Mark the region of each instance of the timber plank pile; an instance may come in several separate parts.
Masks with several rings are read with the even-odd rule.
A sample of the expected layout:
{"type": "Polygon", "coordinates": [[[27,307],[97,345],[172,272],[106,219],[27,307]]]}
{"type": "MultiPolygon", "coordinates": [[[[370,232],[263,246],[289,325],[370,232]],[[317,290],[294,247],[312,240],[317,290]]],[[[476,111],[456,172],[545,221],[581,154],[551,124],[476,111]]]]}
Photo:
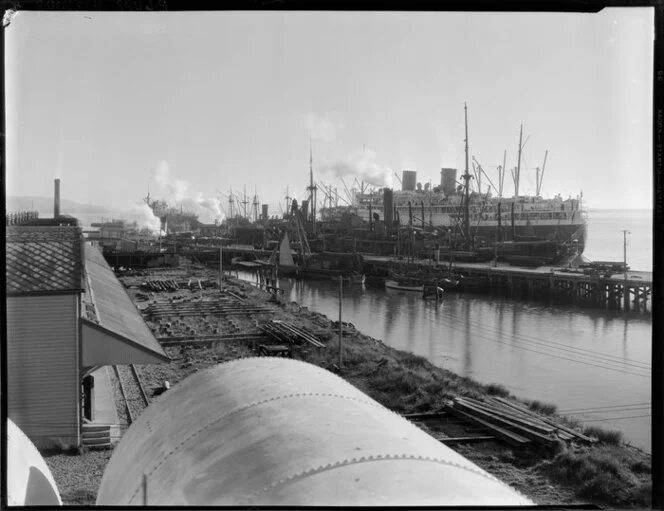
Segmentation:
{"type": "Polygon", "coordinates": [[[560,442],[578,442],[588,444],[592,443],[596,440],[586,436],[574,430],[533,412],[525,407],[500,397],[492,397],[483,401],[460,397],[454,400],[453,404],[447,406],[446,410],[456,416],[483,426],[496,437],[516,447],[527,447],[535,444],[549,448],[553,447],[560,442]]]}
{"type": "Polygon", "coordinates": [[[183,336],[160,337],[156,338],[163,347],[176,346],[187,346],[191,345],[204,346],[211,346],[221,342],[258,342],[263,341],[268,338],[264,332],[247,332],[239,334],[213,335],[205,335],[195,336],[197,335],[183,336]]]}
{"type": "Polygon", "coordinates": [[[204,278],[190,278],[187,280],[177,280],[173,278],[168,279],[162,278],[151,278],[141,284],[141,288],[146,291],[161,292],[174,292],[181,289],[200,290],[218,286],[215,282],[204,278]]]}
{"type": "Polygon", "coordinates": [[[299,344],[306,342],[318,348],[324,348],[326,345],[322,343],[312,335],[290,323],[279,320],[272,320],[271,322],[260,325],[260,329],[267,334],[281,342],[293,344],[299,344]]]}
{"type": "Polygon", "coordinates": [[[231,301],[227,300],[218,300],[214,301],[183,302],[179,303],[153,303],[144,309],[144,313],[153,320],[171,316],[202,316],[211,315],[218,316],[260,314],[272,314],[273,310],[271,308],[261,305],[248,306],[235,300],[231,301]]]}

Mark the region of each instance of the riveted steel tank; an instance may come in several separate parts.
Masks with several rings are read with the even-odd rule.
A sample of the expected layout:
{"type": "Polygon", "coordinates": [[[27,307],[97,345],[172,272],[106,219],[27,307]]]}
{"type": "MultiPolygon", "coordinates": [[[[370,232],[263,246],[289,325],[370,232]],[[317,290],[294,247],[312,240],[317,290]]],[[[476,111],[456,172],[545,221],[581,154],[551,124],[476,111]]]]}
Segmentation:
{"type": "Polygon", "coordinates": [[[11,419],[7,419],[7,504],[13,506],[54,506],[62,504],[60,496],[54,479],[45,461],[33,443],[11,419]]]}
{"type": "Polygon", "coordinates": [[[284,358],[246,358],[225,363],[194,374],[175,386],[150,405],[124,435],[105,471],[96,503],[115,505],[240,505],[530,505],[531,501],[334,374],[311,364],[284,358]]]}

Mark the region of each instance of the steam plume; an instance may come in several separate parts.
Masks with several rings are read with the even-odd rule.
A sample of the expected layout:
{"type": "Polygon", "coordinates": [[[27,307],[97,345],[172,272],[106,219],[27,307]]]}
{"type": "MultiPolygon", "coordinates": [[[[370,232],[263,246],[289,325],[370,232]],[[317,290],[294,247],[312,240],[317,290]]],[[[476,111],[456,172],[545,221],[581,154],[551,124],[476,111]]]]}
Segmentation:
{"type": "Polygon", "coordinates": [[[380,187],[387,186],[391,186],[393,172],[391,168],[380,164],[376,162],[376,156],[374,151],[367,149],[354,152],[345,159],[323,165],[323,170],[333,173],[337,178],[349,176],[353,177],[370,185],[380,187]]]}

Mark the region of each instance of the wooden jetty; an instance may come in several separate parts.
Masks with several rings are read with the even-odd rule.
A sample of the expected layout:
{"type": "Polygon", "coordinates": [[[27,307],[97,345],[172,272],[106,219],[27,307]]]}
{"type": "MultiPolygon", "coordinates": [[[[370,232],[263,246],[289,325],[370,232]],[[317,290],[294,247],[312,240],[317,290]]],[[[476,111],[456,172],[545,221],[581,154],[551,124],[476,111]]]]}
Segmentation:
{"type": "MultiPolygon", "coordinates": [[[[466,286],[466,290],[501,293],[517,298],[545,300],[610,310],[636,311],[643,313],[651,313],[652,279],[652,272],[634,271],[629,270],[623,273],[586,272],[569,268],[546,266],[535,268],[523,268],[488,262],[480,263],[454,263],[454,272],[465,277],[473,286],[466,286]]],[[[392,257],[363,255],[365,262],[379,268],[386,268],[396,260],[392,257]]],[[[414,270],[426,266],[430,267],[445,268],[448,264],[422,260],[414,260],[405,264],[414,270]]]]}

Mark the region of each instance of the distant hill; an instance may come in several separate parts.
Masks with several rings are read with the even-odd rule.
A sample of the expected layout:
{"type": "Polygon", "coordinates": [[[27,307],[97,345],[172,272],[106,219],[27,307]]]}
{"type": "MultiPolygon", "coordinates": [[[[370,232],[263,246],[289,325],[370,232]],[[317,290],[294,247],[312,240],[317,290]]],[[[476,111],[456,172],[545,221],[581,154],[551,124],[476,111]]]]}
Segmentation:
{"type": "MultiPolygon", "coordinates": [[[[54,204],[54,197],[24,196],[6,197],[6,208],[7,212],[38,211],[41,215],[48,216],[53,214],[54,204]]],[[[61,198],[60,205],[60,212],[67,215],[86,214],[105,214],[110,211],[102,206],[79,203],[61,198]]]]}

